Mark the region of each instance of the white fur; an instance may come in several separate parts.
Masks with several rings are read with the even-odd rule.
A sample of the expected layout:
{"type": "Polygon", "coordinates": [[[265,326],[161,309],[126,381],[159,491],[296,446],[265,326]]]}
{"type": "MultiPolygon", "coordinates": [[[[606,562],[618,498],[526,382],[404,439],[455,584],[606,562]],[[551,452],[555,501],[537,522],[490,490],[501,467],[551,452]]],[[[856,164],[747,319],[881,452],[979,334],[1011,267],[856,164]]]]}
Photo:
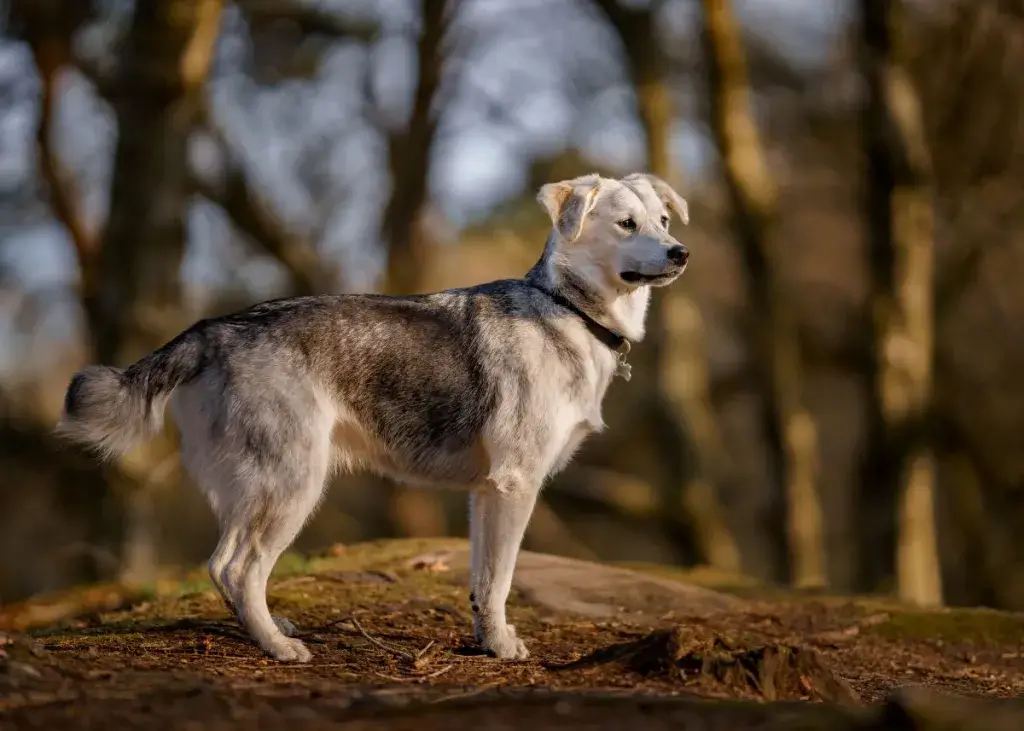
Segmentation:
{"type": "MultiPolygon", "coordinates": [[[[377,340],[391,337],[387,319],[361,331],[337,329],[332,320],[320,325],[324,336],[304,342],[303,358],[281,351],[284,335],[240,337],[249,324],[195,326],[160,351],[123,372],[115,369],[84,370],[68,390],[67,433],[108,450],[123,451],[142,436],[170,391],[174,418],[181,434],[181,460],[208,499],[220,523],[221,538],[209,562],[211,577],[227,604],[266,653],[281,661],[308,661],[311,655],[287,620],[271,617],[266,602],[266,583],[274,565],[316,509],[331,471],[367,469],[406,483],[428,487],[458,486],[470,491],[471,592],[476,635],[482,646],[500,658],[523,659],[529,652],[507,621],[505,608],[520,544],[544,480],[565,467],[585,437],[604,428],[600,404],[619,366],[619,355],[594,336],[582,318],[558,304],[551,293],[560,287],[583,298],[578,308],[633,342],[643,339],[651,283],[661,286],[674,281],[685,268],[685,251],[668,233],[664,220],[671,208],[685,222],[685,203],[660,180],[634,175],[620,181],[589,176],[542,187],[539,198],[552,216],[553,228],[543,258],[516,290],[525,312],[551,312],[543,324],[562,333],[558,342],[577,359],[572,368],[558,362],[552,339],[533,323],[483,311],[474,322],[475,366],[486,371],[498,394],[470,447],[410,449],[410,431],[370,429],[335,381],[346,376],[331,364],[338,356],[330,341],[342,332],[353,348],[369,348],[377,340]],[[522,371],[507,379],[501,367],[513,341],[522,371]],[[216,351],[203,351],[213,337],[222,338],[216,351]],[[252,441],[270,438],[269,449],[254,448],[252,441]],[[635,222],[635,231],[622,228],[626,219],[635,222]]],[[[465,290],[431,295],[438,310],[467,301],[465,290]]],[[[353,397],[372,393],[368,378],[353,397]]]]}

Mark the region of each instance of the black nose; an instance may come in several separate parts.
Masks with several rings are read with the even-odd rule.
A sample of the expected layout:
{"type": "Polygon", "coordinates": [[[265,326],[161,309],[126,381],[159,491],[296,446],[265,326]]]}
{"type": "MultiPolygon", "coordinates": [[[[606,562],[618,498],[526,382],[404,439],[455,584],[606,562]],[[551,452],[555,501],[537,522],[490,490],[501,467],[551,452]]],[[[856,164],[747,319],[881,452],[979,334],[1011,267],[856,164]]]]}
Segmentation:
{"type": "Polygon", "coordinates": [[[679,265],[683,265],[687,262],[689,254],[688,250],[682,245],[675,245],[668,249],[667,256],[672,263],[679,265]]]}

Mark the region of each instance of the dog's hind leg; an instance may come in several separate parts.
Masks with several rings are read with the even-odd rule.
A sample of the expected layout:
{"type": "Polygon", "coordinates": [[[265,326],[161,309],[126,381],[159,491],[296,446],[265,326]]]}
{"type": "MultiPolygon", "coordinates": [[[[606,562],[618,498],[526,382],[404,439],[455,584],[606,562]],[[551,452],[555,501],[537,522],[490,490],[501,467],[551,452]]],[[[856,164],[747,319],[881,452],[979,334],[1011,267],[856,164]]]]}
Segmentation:
{"type": "Polygon", "coordinates": [[[303,453],[291,444],[292,451],[283,470],[271,470],[263,476],[268,480],[264,490],[251,490],[233,522],[240,529],[237,545],[222,574],[225,589],[237,611],[239,619],[249,633],[265,652],[277,660],[307,662],[312,656],[301,640],[288,637],[296,631],[290,621],[270,616],[266,593],[269,576],[280,555],[290,546],[320,501],[328,469],[328,444],[326,434],[322,447],[303,453]]]}
{"type": "Polygon", "coordinates": [[[268,501],[254,506],[253,512],[246,515],[249,525],[241,534],[236,550],[225,567],[222,580],[239,619],[250,635],[266,653],[277,660],[306,662],[311,658],[310,653],[300,640],[287,637],[295,631],[290,622],[270,615],[267,603],[267,583],[273,567],[280,555],[295,538],[305,521],[309,511],[295,509],[291,506],[273,504],[268,501]]]}
{"type": "MultiPolygon", "coordinates": [[[[234,554],[238,543],[237,539],[238,531],[233,528],[228,528],[223,533],[213,554],[208,563],[210,576],[229,613],[241,622],[242,620],[225,584],[229,563],[234,554]]],[[[273,617],[273,621],[286,637],[291,637],[298,631],[295,626],[289,619],[278,617],[273,617]]]]}
{"type": "Polygon", "coordinates": [[[523,642],[516,636],[515,629],[506,619],[506,602],[510,592],[517,555],[539,491],[538,487],[516,484],[500,490],[493,487],[479,489],[471,499],[470,531],[471,545],[471,594],[473,602],[475,634],[482,647],[501,659],[524,659],[530,655],[523,642]]]}
{"type": "Polygon", "coordinates": [[[243,491],[236,473],[236,465],[218,458],[217,453],[223,446],[223,431],[213,429],[212,422],[217,421],[209,406],[218,407],[217,397],[223,393],[223,388],[213,388],[207,382],[183,387],[172,397],[173,412],[179,428],[181,444],[180,453],[183,466],[208,500],[218,521],[219,539],[216,547],[208,562],[208,568],[211,579],[230,615],[237,617],[237,612],[224,581],[226,568],[237,547],[240,529],[233,517],[234,507],[243,491]]]}
{"type": "Polygon", "coordinates": [[[299,381],[251,392],[241,379],[237,388],[227,390],[213,381],[184,390],[176,402],[176,414],[182,434],[182,456],[187,468],[208,498],[220,524],[221,538],[208,564],[214,582],[230,609],[265,652],[278,660],[307,661],[311,655],[301,641],[287,636],[296,631],[290,622],[270,616],[265,592],[272,567],[298,534],[322,496],[329,464],[333,415],[329,406],[319,400],[312,388],[304,389],[299,381]],[[230,419],[226,403],[231,402],[230,419]]]}
{"type": "MultiPolygon", "coordinates": [[[[210,576],[213,580],[213,584],[227,608],[227,612],[242,622],[242,617],[239,613],[238,607],[234,606],[234,601],[228,593],[225,583],[229,578],[228,565],[239,545],[239,530],[229,525],[224,527],[217,545],[209,562],[210,576]]],[[[297,631],[291,620],[276,616],[272,620],[285,637],[292,637],[297,631]]]]}
{"type": "MultiPolygon", "coordinates": [[[[210,576],[229,613],[241,622],[241,618],[235,605],[225,586],[225,577],[227,573],[229,563],[237,547],[237,540],[238,530],[228,527],[222,535],[215,550],[208,563],[210,576]]],[[[298,631],[295,626],[289,619],[278,617],[273,617],[273,621],[286,637],[291,637],[298,631]]]]}
{"type": "Polygon", "coordinates": [[[222,521],[220,538],[216,547],[208,562],[209,574],[214,585],[231,615],[237,616],[237,611],[230,596],[227,592],[223,579],[228,564],[237,546],[238,530],[222,521]]]}

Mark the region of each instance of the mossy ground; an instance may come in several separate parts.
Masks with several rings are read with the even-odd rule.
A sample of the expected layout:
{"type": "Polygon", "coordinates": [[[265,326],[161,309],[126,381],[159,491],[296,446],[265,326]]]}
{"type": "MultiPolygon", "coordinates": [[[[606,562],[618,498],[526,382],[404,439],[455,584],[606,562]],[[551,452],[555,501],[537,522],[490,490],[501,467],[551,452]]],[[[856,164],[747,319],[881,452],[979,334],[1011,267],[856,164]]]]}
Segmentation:
{"type": "Polygon", "coordinates": [[[686,728],[671,720],[718,713],[725,727],[758,728],[868,728],[879,719],[841,706],[872,706],[906,684],[975,697],[1007,698],[1024,694],[1024,616],[981,610],[918,611],[872,600],[787,595],[740,579],[654,567],[631,567],[636,571],[714,588],[739,597],[734,608],[697,615],[685,605],[645,618],[623,605],[612,616],[590,619],[527,603],[526,594],[514,591],[509,616],[534,653],[528,661],[507,664],[480,654],[472,641],[464,572],[443,560],[444,550],[465,550],[461,540],[375,542],[333,549],[316,556],[287,555],[277,567],[268,593],[272,613],[293,619],[315,656],[309,665],[279,664],[264,657],[226,612],[201,569],[143,587],[94,587],[0,609],[0,693],[0,726],[85,729],[230,728],[455,728],[483,722],[490,728],[629,728],[642,717],[649,728],[686,728]],[[760,705],[766,701],[806,701],[796,705],[760,705]]]}

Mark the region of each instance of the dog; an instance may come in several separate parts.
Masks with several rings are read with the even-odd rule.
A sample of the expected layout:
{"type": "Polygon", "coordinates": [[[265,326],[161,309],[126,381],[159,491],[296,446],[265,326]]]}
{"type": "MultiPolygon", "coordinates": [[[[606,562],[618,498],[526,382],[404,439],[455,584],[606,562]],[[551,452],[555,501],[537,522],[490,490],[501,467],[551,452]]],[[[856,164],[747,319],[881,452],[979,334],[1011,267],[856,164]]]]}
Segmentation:
{"type": "Polygon", "coordinates": [[[57,432],[66,438],[92,447],[103,459],[123,454],[159,432],[168,400],[179,432],[182,464],[207,498],[219,523],[219,540],[207,567],[226,605],[266,654],[280,661],[309,662],[311,654],[287,619],[271,617],[265,596],[270,571],[320,503],[328,476],[334,471],[364,469],[416,487],[461,487],[469,492],[470,594],[475,637],[484,650],[501,659],[526,659],[529,651],[505,616],[517,554],[543,482],[565,467],[586,436],[603,430],[601,402],[614,376],[629,378],[628,347],[643,338],[651,288],[673,283],[685,270],[690,252],[669,233],[671,220],[688,223],[687,203],[664,180],[637,172],[618,180],[593,174],[542,186],[537,195],[553,225],[540,258],[524,277],[434,293],[406,295],[352,294],[295,297],[268,301],[228,316],[201,320],[125,370],[97,364],[84,367],[70,379],[57,432]]]}

